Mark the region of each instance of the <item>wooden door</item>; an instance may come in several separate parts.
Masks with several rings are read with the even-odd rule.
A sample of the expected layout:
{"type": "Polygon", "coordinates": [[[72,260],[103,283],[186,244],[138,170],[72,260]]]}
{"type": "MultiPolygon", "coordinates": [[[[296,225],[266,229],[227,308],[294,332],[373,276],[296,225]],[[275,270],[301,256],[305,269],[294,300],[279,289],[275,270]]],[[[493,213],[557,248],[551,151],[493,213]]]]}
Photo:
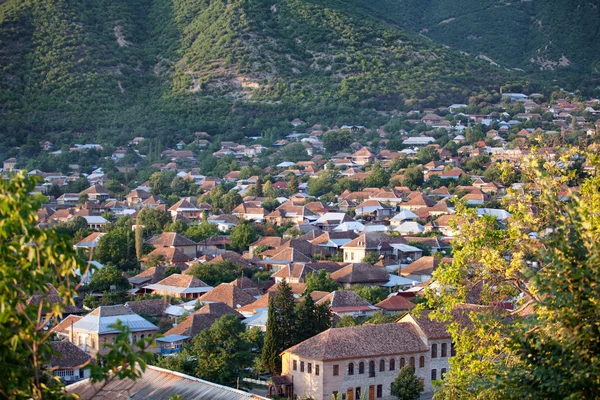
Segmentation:
{"type": "Polygon", "coordinates": [[[347,391],[347,400],[354,400],[354,392],[352,388],[349,388],[347,391]]]}
{"type": "Polygon", "coordinates": [[[375,400],[375,386],[371,385],[370,387],[369,385],[369,400],[375,400]]]}

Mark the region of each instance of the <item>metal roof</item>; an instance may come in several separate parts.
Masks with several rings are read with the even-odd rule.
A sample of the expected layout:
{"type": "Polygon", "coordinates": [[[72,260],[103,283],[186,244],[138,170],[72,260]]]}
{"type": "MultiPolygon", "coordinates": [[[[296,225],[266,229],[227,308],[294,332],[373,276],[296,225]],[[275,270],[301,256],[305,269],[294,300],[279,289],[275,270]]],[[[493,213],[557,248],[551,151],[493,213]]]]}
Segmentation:
{"type": "Polygon", "coordinates": [[[157,326],[144,319],[144,318],[136,314],[109,316],[100,317],[97,315],[93,315],[89,314],[75,323],[73,326],[73,331],[83,331],[94,332],[99,334],[114,333],[118,333],[119,331],[109,326],[115,324],[120,320],[122,324],[128,326],[132,332],[152,330],[158,330],[157,326]]]}
{"type": "Polygon", "coordinates": [[[82,400],[94,399],[130,400],[163,400],[175,395],[181,396],[182,400],[194,400],[198,399],[209,400],[236,400],[255,399],[264,400],[268,398],[213,383],[183,374],[149,365],[139,378],[134,381],[127,379],[120,380],[114,379],[105,384],[101,382],[96,384],[90,384],[89,378],[70,385],[66,388],[68,394],[78,394],[82,400]]]}

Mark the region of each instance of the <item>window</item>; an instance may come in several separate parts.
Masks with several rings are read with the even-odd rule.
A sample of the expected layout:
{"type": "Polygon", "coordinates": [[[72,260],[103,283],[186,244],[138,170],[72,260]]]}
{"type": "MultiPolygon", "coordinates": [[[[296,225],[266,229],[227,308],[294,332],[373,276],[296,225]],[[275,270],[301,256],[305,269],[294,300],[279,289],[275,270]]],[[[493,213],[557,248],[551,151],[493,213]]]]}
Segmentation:
{"type": "Polygon", "coordinates": [[[446,373],[446,368],[442,368],[441,371],[440,376],[441,380],[442,378],[443,380],[446,373]]]}
{"type": "Polygon", "coordinates": [[[144,340],[145,335],[143,334],[141,334],[140,339],[140,340],[144,340]]]}
{"type": "Polygon", "coordinates": [[[400,358],[400,368],[404,367],[405,365],[405,360],[402,356],[402,358],[400,358]]]}
{"type": "Polygon", "coordinates": [[[320,373],[320,367],[319,365],[315,365],[315,375],[317,375],[317,377],[320,373]]]}
{"type": "Polygon", "coordinates": [[[455,356],[456,355],[456,351],[455,348],[454,343],[451,343],[450,347],[451,349],[451,356],[455,356]]]}
{"type": "Polygon", "coordinates": [[[293,370],[296,371],[297,369],[297,360],[293,360],[293,370]]]}
{"type": "Polygon", "coordinates": [[[431,380],[433,381],[437,379],[437,371],[436,369],[432,369],[431,372],[431,380]]]}
{"type": "Polygon", "coordinates": [[[380,372],[384,372],[385,370],[385,360],[381,359],[383,360],[380,360],[379,366],[379,370],[380,372]]]}
{"type": "Polygon", "coordinates": [[[132,344],[135,344],[137,341],[137,335],[133,335],[132,340],[132,344]]]}
{"type": "Polygon", "coordinates": [[[97,347],[96,346],[95,338],[91,338],[91,347],[93,348],[97,347]]]}
{"type": "Polygon", "coordinates": [[[353,363],[349,363],[348,368],[348,375],[354,375],[354,365],[353,363]]]}
{"type": "Polygon", "coordinates": [[[339,376],[339,365],[333,365],[333,376],[339,376]]]}
{"type": "Polygon", "coordinates": [[[431,351],[431,358],[437,358],[437,344],[432,344],[431,351]]]}
{"type": "Polygon", "coordinates": [[[304,372],[304,361],[301,361],[300,364],[300,372],[304,372]]]}
{"type": "Polygon", "coordinates": [[[441,357],[447,357],[447,343],[442,343],[441,346],[441,357]]]}
{"type": "Polygon", "coordinates": [[[105,347],[106,345],[106,337],[103,337],[102,340],[102,347],[105,347]]]}
{"type": "Polygon", "coordinates": [[[369,363],[369,377],[374,377],[375,375],[375,361],[371,360],[369,363]]]}
{"type": "Polygon", "coordinates": [[[361,398],[361,388],[359,387],[358,386],[355,390],[355,397],[357,400],[361,398]]]}
{"type": "Polygon", "coordinates": [[[410,357],[409,363],[410,361],[410,365],[414,370],[415,368],[415,359],[414,357],[410,357]]]}
{"type": "Polygon", "coordinates": [[[312,373],[312,363],[308,363],[307,366],[307,373],[310,374],[312,373]]]}
{"type": "Polygon", "coordinates": [[[419,366],[420,368],[424,368],[425,366],[425,358],[424,356],[420,356],[419,362],[419,366]]]}
{"type": "Polygon", "coordinates": [[[359,365],[359,374],[364,374],[365,370],[365,366],[364,362],[360,362],[359,365]]]}
{"type": "Polygon", "coordinates": [[[351,260],[354,260],[354,252],[351,252],[351,260]]]}
{"type": "Polygon", "coordinates": [[[382,398],[383,393],[382,392],[382,385],[380,384],[381,385],[377,385],[376,390],[376,397],[378,398],[382,398]]]}
{"type": "Polygon", "coordinates": [[[73,370],[63,369],[58,369],[60,370],[56,370],[54,373],[55,376],[63,377],[70,376],[74,376],[74,372],[73,370]]]}

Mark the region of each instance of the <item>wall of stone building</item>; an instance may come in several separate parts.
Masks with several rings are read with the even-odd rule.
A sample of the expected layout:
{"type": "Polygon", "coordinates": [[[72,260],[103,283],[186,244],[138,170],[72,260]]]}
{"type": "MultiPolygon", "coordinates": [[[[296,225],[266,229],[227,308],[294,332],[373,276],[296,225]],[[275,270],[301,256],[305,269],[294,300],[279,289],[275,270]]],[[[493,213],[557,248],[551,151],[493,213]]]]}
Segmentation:
{"type": "Polygon", "coordinates": [[[410,357],[415,357],[415,372],[418,377],[423,379],[425,392],[432,392],[432,387],[430,377],[430,368],[429,359],[426,352],[403,355],[330,361],[323,362],[301,358],[295,355],[287,354],[283,355],[283,375],[288,375],[293,377],[295,395],[301,397],[306,396],[318,400],[329,400],[336,391],[345,397],[349,388],[356,394],[356,388],[361,387],[361,396],[369,397],[369,388],[373,385],[376,399],[378,385],[382,385],[382,395],[379,399],[388,400],[396,399],[391,394],[391,385],[399,373],[400,367],[400,359],[404,357],[407,366],[410,362],[410,357]],[[372,378],[369,373],[369,363],[372,359],[375,363],[375,373],[372,378]],[[348,367],[350,363],[354,363],[354,375],[348,375],[348,367]],[[362,360],[365,364],[364,373],[359,374],[359,364],[362,360]],[[380,359],[385,360],[385,371],[380,371],[380,359]],[[308,362],[312,362],[312,373],[308,375],[307,368],[308,362]],[[395,361],[394,369],[390,371],[390,361],[393,357],[395,361]],[[315,370],[316,365],[320,365],[320,375],[316,377],[315,370]],[[334,376],[334,365],[339,367],[339,376],[334,376]],[[305,364],[304,372],[300,372],[300,364],[303,360],[305,364]],[[419,362],[421,355],[424,359],[424,364],[422,368],[419,362]],[[297,361],[297,369],[293,370],[293,360],[297,361]]]}
{"type": "Polygon", "coordinates": [[[431,372],[434,368],[436,371],[436,380],[440,380],[443,368],[447,372],[449,369],[449,361],[451,354],[451,341],[448,337],[448,339],[444,339],[428,340],[428,346],[430,350],[428,359],[430,359],[429,368],[430,380],[431,378],[431,372]],[[432,357],[432,347],[433,343],[437,345],[437,357],[435,358],[432,357]],[[446,344],[446,356],[442,358],[442,344],[446,344]]]}

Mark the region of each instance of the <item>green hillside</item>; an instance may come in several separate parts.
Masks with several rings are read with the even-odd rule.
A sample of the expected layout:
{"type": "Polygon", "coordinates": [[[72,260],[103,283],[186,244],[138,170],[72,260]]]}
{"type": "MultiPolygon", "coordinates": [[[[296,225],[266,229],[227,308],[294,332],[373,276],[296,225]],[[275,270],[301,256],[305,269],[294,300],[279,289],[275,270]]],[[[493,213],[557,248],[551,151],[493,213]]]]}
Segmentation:
{"type": "Polygon", "coordinates": [[[585,74],[600,74],[600,2],[596,0],[574,0],[570,1],[552,0],[511,1],[495,0],[357,0],[364,10],[389,22],[420,32],[436,41],[476,55],[483,55],[504,66],[534,71],[556,69],[568,66],[570,71],[585,74]]]}
{"type": "MultiPolygon", "coordinates": [[[[196,131],[204,130],[230,138],[267,133],[272,138],[285,131],[285,120],[298,116],[311,122],[376,124],[382,117],[375,111],[432,106],[466,101],[477,93],[485,102],[501,85],[523,79],[520,73],[512,73],[440,45],[407,29],[399,29],[393,17],[401,8],[391,2],[360,7],[337,0],[85,0],[8,0],[0,3],[0,134],[7,139],[0,140],[0,149],[50,138],[60,145],[74,141],[110,141],[119,145],[134,136],[163,136],[168,143],[196,131]]],[[[406,3],[418,16],[420,7],[406,3]]],[[[439,10],[434,15],[449,15],[449,11],[439,10]]]]}

